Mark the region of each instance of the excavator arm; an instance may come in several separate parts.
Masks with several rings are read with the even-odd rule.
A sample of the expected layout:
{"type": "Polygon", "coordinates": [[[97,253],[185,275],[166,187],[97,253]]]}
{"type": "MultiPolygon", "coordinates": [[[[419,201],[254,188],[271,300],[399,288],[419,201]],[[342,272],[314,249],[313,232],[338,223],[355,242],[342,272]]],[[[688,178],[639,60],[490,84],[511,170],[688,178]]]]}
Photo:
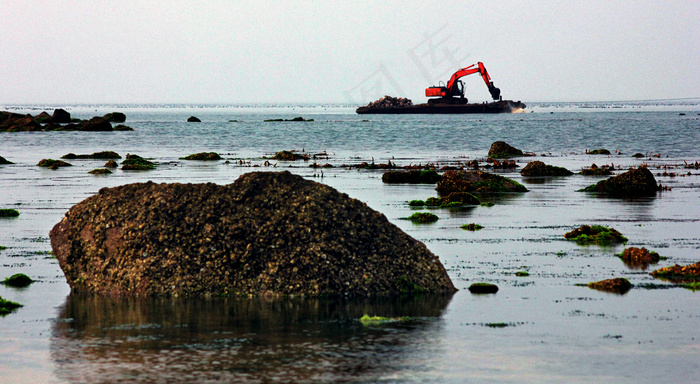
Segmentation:
{"type": "Polygon", "coordinates": [[[447,98],[457,96],[463,97],[463,90],[459,90],[458,81],[461,77],[476,73],[480,73],[493,99],[496,100],[500,98],[500,88],[495,87],[491,79],[482,62],[477,63],[456,71],[449,80],[446,86],[436,86],[430,87],[425,90],[426,97],[435,97],[437,96],[447,98]]]}

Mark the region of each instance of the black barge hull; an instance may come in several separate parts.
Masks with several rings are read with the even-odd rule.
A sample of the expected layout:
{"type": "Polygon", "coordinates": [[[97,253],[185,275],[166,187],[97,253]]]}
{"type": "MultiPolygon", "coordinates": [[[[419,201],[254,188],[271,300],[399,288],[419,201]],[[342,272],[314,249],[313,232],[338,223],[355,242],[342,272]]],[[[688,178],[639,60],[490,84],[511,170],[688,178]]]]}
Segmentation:
{"type": "Polygon", "coordinates": [[[389,107],[381,108],[364,106],[357,109],[355,113],[362,114],[473,114],[496,113],[510,113],[526,108],[525,104],[518,101],[507,100],[490,103],[474,104],[421,104],[403,107],[389,107]]]}

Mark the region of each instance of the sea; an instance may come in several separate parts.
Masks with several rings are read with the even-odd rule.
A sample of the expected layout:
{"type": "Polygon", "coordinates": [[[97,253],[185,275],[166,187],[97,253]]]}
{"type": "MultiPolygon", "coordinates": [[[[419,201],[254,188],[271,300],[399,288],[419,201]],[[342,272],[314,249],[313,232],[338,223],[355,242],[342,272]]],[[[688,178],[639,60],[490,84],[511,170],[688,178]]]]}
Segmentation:
{"type": "Polygon", "coordinates": [[[700,262],[700,98],[615,102],[527,103],[524,113],[481,115],[357,115],[353,105],[319,104],[289,105],[1,105],[0,110],[35,114],[61,107],[81,120],[121,111],[132,131],[104,132],[36,132],[0,133],[0,155],[15,164],[0,165],[0,208],[19,210],[17,218],[0,218],[0,280],[20,272],[37,281],[24,289],[0,285],[0,297],[24,305],[0,318],[0,383],[194,383],[223,382],[268,383],[623,383],[697,382],[700,369],[700,292],[649,275],[656,268],[700,262]],[[333,298],[122,298],[74,295],[52,253],[49,232],[72,206],[106,188],[137,182],[231,184],[244,173],[288,171],[330,186],[384,214],[394,224],[437,254],[459,291],[450,296],[414,295],[373,299],[333,298]],[[478,194],[482,202],[494,203],[457,209],[412,207],[407,202],[437,196],[434,184],[384,184],[381,169],[358,168],[360,163],[408,166],[460,167],[475,159],[484,169],[515,180],[530,189],[524,193],[478,194]],[[578,174],[591,165],[611,167],[616,175],[639,165],[649,168],[663,189],[653,197],[615,198],[578,191],[607,177],[578,174]],[[154,170],[93,175],[87,172],[104,166],[105,160],[68,160],[73,166],[53,170],[37,166],[41,159],[57,159],[69,153],[88,154],[101,151],[140,155],[158,164],[154,170]],[[615,228],[629,239],[626,244],[584,245],[564,239],[564,234],[582,225],[601,225],[615,228]],[[495,141],[503,141],[533,156],[515,157],[516,168],[488,168],[487,152],[495,141]],[[535,159],[576,172],[568,177],[522,177],[519,170],[535,159]],[[656,265],[628,266],[617,256],[627,247],[644,247],[663,256],[656,265]],[[624,295],[589,289],[587,283],[618,277],[629,279],[633,287],[624,295]],[[279,161],[271,158],[284,149],[310,155],[309,161],[279,161]],[[440,220],[429,224],[415,224],[405,218],[418,211],[433,212],[440,220]],[[481,281],[499,286],[496,294],[471,294],[467,287],[481,281]],[[223,161],[187,161],[181,157],[200,152],[218,152],[223,161]],[[365,315],[384,317],[388,320],[367,323],[359,320],[365,315]],[[460,227],[471,222],[484,227],[476,232],[460,227]],[[308,122],[264,121],[296,117],[308,122]],[[610,155],[593,155],[590,150],[609,149],[610,155]],[[191,115],[200,118],[200,123],[186,122],[191,115]]]}

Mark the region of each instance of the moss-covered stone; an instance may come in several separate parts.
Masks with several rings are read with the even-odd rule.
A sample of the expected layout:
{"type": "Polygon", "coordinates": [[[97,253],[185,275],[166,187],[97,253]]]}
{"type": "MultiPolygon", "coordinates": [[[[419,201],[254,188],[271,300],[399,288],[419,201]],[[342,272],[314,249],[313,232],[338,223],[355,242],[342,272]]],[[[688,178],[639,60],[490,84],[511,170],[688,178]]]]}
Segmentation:
{"type": "Polygon", "coordinates": [[[454,192],[527,192],[528,190],[521,184],[511,179],[496,174],[480,171],[448,171],[443,174],[441,181],[437,183],[436,190],[440,196],[447,196],[454,192]]]}
{"type": "Polygon", "coordinates": [[[60,168],[58,167],[63,167],[72,166],[72,164],[66,162],[61,160],[47,159],[43,159],[36,165],[42,167],[47,167],[50,169],[54,170],[60,168]]]}
{"type": "Polygon", "coordinates": [[[400,171],[391,171],[385,172],[382,176],[382,181],[385,183],[398,183],[421,184],[433,184],[440,181],[441,177],[434,169],[430,169],[419,171],[420,170],[400,171]]]}
{"type": "Polygon", "coordinates": [[[638,167],[630,170],[626,172],[585,188],[579,191],[592,192],[597,192],[619,197],[634,196],[655,196],[660,189],[652,173],[645,167],[638,167]]]}
{"type": "Polygon", "coordinates": [[[122,170],[148,170],[155,169],[155,163],[147,160],[137,155],[127,154],[125,159],[122,163],[122,170]]]}
{"type": "Polygon", "coordinates": [[[22,273],[18,273],[4,279],[1,283],[8,286],[17,287],[25,287],[29,285],[34,282],[30,277],[22,273]]]}
{"type": "Polygon", "coordinates": [[[613,228],[610,228],[598,225],[584,225],[574,230],[569,232],[564,235],[565,238],[576,242],[580,244],[588,244],[593,243],[607,245],[605,244],[618,243],[624,243],[629,240],[619,232],[613,228]]]}
{"type": "Polygon", "coordinates": [[[532,177],[541,176],[568,176],[574,173],[565,168],[556,166],[548,165],[541,161],[533,161],[528,163],[524,169],[520,172],[522,176],[528,176],[532,177]]]}
{"type": "Polygon", "coordinates": [[[181,159],[186,160],[193,160],[210,161],[221,160],[222,158],[218,153],[214,152],[203,152],[199,153],[193,154],[181,158],[181,159]]]}
{"type": "Polygon", "coordinates": [[[488,157],[495,158],[503,158],[520,156],[524,155],[523,151],[516,148],[508,144],[503,141],[497,141],[492,144],[488,153],[488,157]]]}
{"type": "Polygon", "coordinates": [[[632,285],[627,279],[623,278],[614,278],[612,279],[608,279],[596,282],[590,282],[587,286],[592,289],[615,293],[622,294],[626,293],[631,289],[632,285]]]}
{"type": "Polygon", "coordinates": [[[90,174],[102,175],[103,174],[111,174],[112,172],[111,170],[104,168],[96,168],[98,169],[94,169],[88,172],[90,174]]]}
{"type": "Polygon", "coordinates": [[[417,212],[408,217],[408,221],[409,220],[415,223],[431,223],[436,221],[439,219],[438,216],[428,212],[417,212]]]}
{"type": "Polygon", "coordinates": [[[310,156],[306,154],[300,154],[295,152],[289,151],[279,151],[281,152],[277,152],[273,158],[277,160],[290,161],[303,160],[305,161],[310,159],[310,156]]]}
{"type": "Polygon", "coordinates": [[[471,293],[480,294],[490,294],[498,292],[499,289],[497,285],[489,283],[485,283],[481,282],[483,283],[474,283],[469,286],[468,289],[471,293]]]}
{"type": "Polygon", "coordinates": [[[118,112],[114,112],[106,114],[102,117],[109,122],[122,123],[126,121],[126,116],[124,113],[118,112]]]}
{"type": "Polygon", "coordinates": [[[587,151],[587,154],[596,155],[610,155],[611,153],[609,150],[605,149],[597,149],[593,150],[587,151]]]}
{"type": "Polygon", "coordinates": [[[18,211],[14,209],[0,209],[0,218],[5,217],[16,217],[20,215],[19,211],[18,211]]]}
{"type": "Polygon", "coordinates": [[[416,207],[420,207],[425,206],[425,201],[421,200],[412,200],[409,202],[409,206],[416,207]]]}
{"type": "Polygon", "coordinates": [[[0,297],[0,316],[4,316],[10,313],[14,310],[20,307],[22,307],[22,305],[16,302],[10,301],[0,297]]]}
{"type": "Polygon", "coordinates": [[[110,160],[105,163],[104,167],[111,168],[116,168],[118,167],[118,163],[117,162],[113,160],[110,160]]]}
{"type": "Polygon", "coordinates": [[[476,231],[484,228],[482,227],[484,226],[474,223],[468,223],[470,224],[465,224],[460,227],[464,230],[475,231],[476,231]]]}

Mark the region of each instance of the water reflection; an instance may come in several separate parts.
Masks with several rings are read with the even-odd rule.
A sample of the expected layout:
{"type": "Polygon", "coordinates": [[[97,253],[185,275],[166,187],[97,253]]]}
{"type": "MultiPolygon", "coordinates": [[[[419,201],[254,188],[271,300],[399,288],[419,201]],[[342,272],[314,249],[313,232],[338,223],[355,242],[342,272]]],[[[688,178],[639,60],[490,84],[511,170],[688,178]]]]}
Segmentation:
{"type": "Polygon", "coordinates": [[[56,364],[56,376],[70,382],[112,382],[129,381],[198,382],[219,380],[255,382],[281,381],[285,382],[328,381],[372,381],[406,372],[421,371],[421,365],[440,348],[441,317],[452,296],[425,296],[367,300],[281,299],[268,301],[261,299],[124,299],[70,295],[61,309],[51,337],[51,355],[56,364]],[[392,317],[410,316],[410,321],[365,327],[357,320],[364,314],[392,317]]]}

